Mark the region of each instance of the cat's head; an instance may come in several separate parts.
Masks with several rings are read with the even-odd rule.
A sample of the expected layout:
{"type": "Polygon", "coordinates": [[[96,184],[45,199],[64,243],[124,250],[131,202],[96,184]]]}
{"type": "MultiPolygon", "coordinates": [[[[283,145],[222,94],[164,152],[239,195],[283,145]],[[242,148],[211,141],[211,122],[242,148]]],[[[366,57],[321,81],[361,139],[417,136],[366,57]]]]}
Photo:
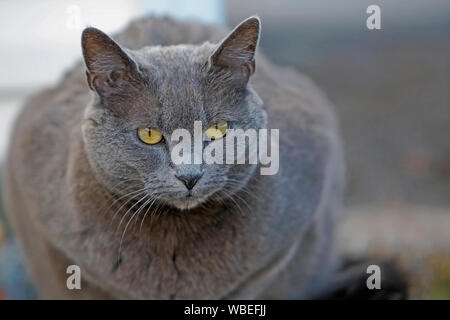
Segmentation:
{"type": "MultiPolygon", "coordinates": [[[[240,24],[220,44],[182,45],[166,47],[146,47],[136,51],[123,48],[102,32],[94,28],[85,29],[82,36],[82,46],[89,86],[95,93],[95,97],[86,110],[83,125],[83,137],[88,159],[103,184],[110,190],[150,205],[155,199],[180,209],[191,209],[205,202],[230,197],[245,186],[256,168],[255,164],[176,164],[172,161],[171,153],[176,143],[170,139],[175,129],[184,128],[194,135],[194,121],[202,121],[203,132],[213,125],[226,123],[228,128],[257,129],[266,127],[266,117],[261,100],[247,82],[255,69],[255,53],[260,33],[260,20],[256,17],[251,17],[240,24]]],[[[203,142],[201,148],[228,138],[225,136],[215,140],[203,142]]]]}

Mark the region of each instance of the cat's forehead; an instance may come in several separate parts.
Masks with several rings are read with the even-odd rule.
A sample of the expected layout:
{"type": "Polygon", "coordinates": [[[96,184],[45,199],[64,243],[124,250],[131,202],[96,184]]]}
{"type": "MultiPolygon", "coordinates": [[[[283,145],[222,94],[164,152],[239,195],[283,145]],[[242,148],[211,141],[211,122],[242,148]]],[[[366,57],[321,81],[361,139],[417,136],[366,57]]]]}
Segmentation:
{"type": "Polygon", "coordinates": [[[208,122],[212,114],[216,113],[215,108],[219,107],[205,101],[205,95],[208,95],[207,88],[207,64],[209,56],[213,50],[212,46],[205,45],[201,46],[189,46],[183,45],[167,47],[159,47],[145,48],[140,51],[139,63],[141,68],[144,68],[145,74],[150,85],[154,85],[152,94],[155,95],[159,103],[159,108],[152,110],[145,110],[144,113],[150,112],[150,114],[142,114],[143,117],[153,116],[157,113],[159,126],[169,130],[173,130],[177,128],[185,128],[189,130],[193,129],[194,121],[208,122]]]}
{"type": "Polygon", "coordinates": [[[197,77],[203,74],[209,58],[214,48],[211,44],[206,43],[200,46],[188,45],[182,45],[163,47],[148,47],[142,48],[139,52],[139,64],[148,71],[150,76],[153,74],[157,80],[182,80],[183,78],[188,81],[190,77],[197,77]]]}

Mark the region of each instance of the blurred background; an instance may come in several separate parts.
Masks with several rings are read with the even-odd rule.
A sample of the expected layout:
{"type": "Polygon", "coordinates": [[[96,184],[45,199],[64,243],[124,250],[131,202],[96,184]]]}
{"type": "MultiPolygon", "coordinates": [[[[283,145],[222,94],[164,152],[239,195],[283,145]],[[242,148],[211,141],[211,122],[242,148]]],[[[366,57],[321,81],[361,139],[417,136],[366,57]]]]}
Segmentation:
{"type": "Polygon", "coordinates": [[[369,253],[374,256],[395,257],[409,274],[412,298],[450,299],[450,0],[339,0],[229,0],[91,1],[20,1],[1,1],[0,9],[0,160],[4,154],[12,122],[26,96],[31,92],[57,83],[63,72],[81,57],[80,36],[84,26],[91,25],[110,33],[120,30],[129,20],[146,14],[171,15],[179,19],[192,19],[232,27],[248,16],[257,14],[263,19],[261,50],[275,63],[291,67],[310,76],[327,94],[336,107],[346,147],[348,188],[345,201],[344,218],[340,226],[340,246],[349,254],[369,253]],[[369,30],[366,25],[368,6],[374,4],[381,8],[381,30],[369,30]]]}

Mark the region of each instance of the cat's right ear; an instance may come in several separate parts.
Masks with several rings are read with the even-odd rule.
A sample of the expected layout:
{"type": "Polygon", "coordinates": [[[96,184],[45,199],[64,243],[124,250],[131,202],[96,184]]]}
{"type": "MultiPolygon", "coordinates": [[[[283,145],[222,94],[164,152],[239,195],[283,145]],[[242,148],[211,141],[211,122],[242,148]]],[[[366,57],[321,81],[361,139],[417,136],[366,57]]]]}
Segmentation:
{"type": "Polygon", "coordinates": [[[123,82],[138,76],[139,72],[137,64],[132,59],[118,44],[107,35],[98,29],[91,27],[87,27],[82,34],[82,50],[85,63],[87,70],[86,72],[88,84],[90,88],[100,94],[106,94],[111,91],[115,91],[123,82]]]}

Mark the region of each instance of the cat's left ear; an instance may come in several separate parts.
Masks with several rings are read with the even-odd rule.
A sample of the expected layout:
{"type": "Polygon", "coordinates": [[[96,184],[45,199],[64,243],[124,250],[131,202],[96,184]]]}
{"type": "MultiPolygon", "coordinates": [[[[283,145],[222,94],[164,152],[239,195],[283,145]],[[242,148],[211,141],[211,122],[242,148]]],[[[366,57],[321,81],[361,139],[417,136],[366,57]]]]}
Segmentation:
{"type": "Polygon", "coordinates": [[[84,60],[87,68],[87,76],[88,84],[91,89],[96,91],[100,94],[106,94],[119,88],[124,82],[137,77],[139,72],[137,64],[133,60],[118,44],[107,35],[100,30],[92,27],[87,27],[82,34],[82,48],[84,60]]]}
{"type": "Polygon", "coordinates": [[[240,73],[248,79],[255,72],[255,53],[258,43],[260,35],[260,19],[256,16],[252,16],[241,23],[222,41],[212,55],[211,55],[209,63],[211,68],[225,68],[231,71],[240,73]]]}

